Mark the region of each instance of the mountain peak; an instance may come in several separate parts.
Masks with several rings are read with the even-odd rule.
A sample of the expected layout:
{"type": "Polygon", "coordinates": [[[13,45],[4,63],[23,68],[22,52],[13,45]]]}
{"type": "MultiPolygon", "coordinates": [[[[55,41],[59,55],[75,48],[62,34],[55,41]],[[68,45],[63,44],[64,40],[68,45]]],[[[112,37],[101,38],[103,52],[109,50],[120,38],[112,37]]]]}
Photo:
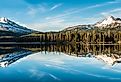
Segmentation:
{"type": "Polygon", "coordinates": [[[108,16],[107,18],[101,21],[96,23],[95,26],[98,27],[104,27],[111,24],[117,23],[121,23],[121,19],[120,21],[118,17],[118,19],[113,17],[114,16],[108,16]]]}
{"type": "Polygon", "coordinates": [[[0,22],[5,23],[9,22],[8,21],[8,19],[4,17],[1,17],[0,20],[0,22]]]}
{"type": "Polygon", "coordinates": [[[104,20],[111,21],[109,22],[115,21],[115,18],[113,16],[109,16],[104,20]]]}
{"type": "Polygon", "coordinates": [[[112,20],[116,19],[112,16],[108,16],[107,19],[114,19],[112,20]]]}
{"type": "Polygon", "coordinates": [[[32,30],[18,24],[17,23],[10,20],[4,17],[1,17],[0,20],[0,30],[4,31],[2,30],[7,31],[11,31],[15,33],[23,34],[32,33],[34,31],[32,30]]]}

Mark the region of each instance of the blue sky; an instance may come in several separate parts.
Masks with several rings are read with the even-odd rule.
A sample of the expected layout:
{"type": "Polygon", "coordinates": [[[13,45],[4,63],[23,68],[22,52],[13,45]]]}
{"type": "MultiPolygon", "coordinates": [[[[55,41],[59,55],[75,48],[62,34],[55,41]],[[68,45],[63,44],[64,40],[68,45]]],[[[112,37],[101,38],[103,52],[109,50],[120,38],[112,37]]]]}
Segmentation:
{"type": "Polygon", "coordinates": [[[25,25],[29,28],[41,31],[56,31],[61,30],[69,26],[72,26],[80,24],[91,24],[103,19],[104,18],[110,15],[112,15],[116,17],[121,17],[121,0],[2,0],[0,3],[0,17],[5,17],[15,21],[20,24],[25,25]]]}

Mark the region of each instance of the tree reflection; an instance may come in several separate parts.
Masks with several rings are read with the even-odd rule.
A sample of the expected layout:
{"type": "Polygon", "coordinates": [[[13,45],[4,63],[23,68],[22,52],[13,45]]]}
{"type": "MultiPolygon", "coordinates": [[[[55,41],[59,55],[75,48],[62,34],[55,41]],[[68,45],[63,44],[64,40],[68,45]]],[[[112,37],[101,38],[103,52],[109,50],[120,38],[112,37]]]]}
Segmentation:
{"type": "Polygon", "coordinates": [[[43,44],[38,45],[34,44],[35,45],[15,45],[11,47],[11,46],[6,47],[2,46],[0,48],[0,63],[1,61],[0,65],[3,67],[7,66],[12,63],[18,60],[19,59],[24,57],[33,53],[39,52],[43,52],[44,50],[45,54],[47,52],[55,52],[64,53],[71,56],[80,57],[90,57],[90,58],[92,57],[105,62],[106,64],[113,65],[116,63],[120,63],[121,61],[121,45],[89,45],[73,44],[62,44],[64,45],[57,44],[49,45],[51,44],[41,45],[43,44]]]}

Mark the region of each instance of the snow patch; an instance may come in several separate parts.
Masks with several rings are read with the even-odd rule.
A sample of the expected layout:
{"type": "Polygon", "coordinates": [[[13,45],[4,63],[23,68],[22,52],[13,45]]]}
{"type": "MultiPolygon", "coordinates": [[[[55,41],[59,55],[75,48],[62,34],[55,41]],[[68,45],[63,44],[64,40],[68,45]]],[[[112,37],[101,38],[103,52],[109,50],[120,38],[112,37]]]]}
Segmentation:
{"type": "Polygon", "coordinates": [[[103,27],[108,25],[118,23],[118,24],[121,23],[121,20],[118,20],[112,16],[110,16],[108,17],[102,21],[101,22],[97,22],[95,25],[96,27],[100,27],[103,26],[103,27]]]}
{"type": "Polygon", "coordinates": [[[8,21],[8,19],[4,17],[1,17],[0,20],[1,23],[7,23],[8,21]]]}

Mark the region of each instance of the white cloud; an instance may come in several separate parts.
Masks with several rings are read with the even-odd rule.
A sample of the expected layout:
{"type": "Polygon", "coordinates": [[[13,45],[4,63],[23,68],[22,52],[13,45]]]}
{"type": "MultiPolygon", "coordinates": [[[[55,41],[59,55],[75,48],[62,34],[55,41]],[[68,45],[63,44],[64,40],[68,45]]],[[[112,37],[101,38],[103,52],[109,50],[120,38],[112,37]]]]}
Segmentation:
{"type": "Polygon", "coordinates": [[[29,5],[27,14],[31,16],[34,16],[39,13],[43,13],[47,11],[47,10],[46,6],[42,5],[37,5],[39,6],[30,6],[29,5]]]}
{"type": "MultiPolygon", "coordinates": [[[[61,14],[57,15],[53,17],[46,17],[50,19],[62,18],[66,16],[67,16],[78,13],[82,11],[85,11],[86,10],[95,8],[104,6],[112,4],[121,3],[117,0],[113,1],[103,3],[90,6],[89,6],[85,8],[80,8],[82,9],[78,8],[73,9],[69,12],[65,12],[61,14]]],[[[67,9],[66,11],[68,11],[67,9]]]]}
{"type": "Polygon", "coordinates": [[[59,4],[57,4],[53,6],[50,8],[49,5],[42,3],[44,4],[40,4],[36,6],[29,5],[27,14],[31,16],[33,16],[39,13],[45,13],[45,12],[54,10],[62,5],[61,3],[59,4]]]}
{"type": "MultiPolygon", "coordinates": [[[[83,11],[91,9],[100,7],[114,4],[119,3],[121,3],[117,0],[113,1],[103,3],[90,6],[89,6],[85,8],[80,8],[82,9],[78,8],[74,8],[70,10],[70,9],[64,11],[64,13],[59,14],[55,16],[49,16],[44,19],[43,18],[43,23],[40,22],[29,24],[26,25],[37,30],[41,31],[45,30],[48,31],[52,31],[50,30],[55,31],[56,31],[64,29],[66,27],[70,26],[74,25],[72,26],[84,23],[84,20],[86,20],[86,23],[93,20],[94,18],[94,22],[96,22],[96,21],[100,19],[98,18],[93,17],[91,18],[83,18],[78,21],[80,22],[75,21],[77,22],[67,22],[69,21],[65,18],[70,18],[71,15],[82,12],[83,11]]],[[[53,10],[61,6],[63,4],[58,4],[54,5],[51,9],[50,7],[50,10],[53,10]]],[[[114,10],[117,11],[119,10],[114,10]]]]}
{"type": "Polygon", "coordinates": [[[119,12],[121,12],[121,8],[117,8],[107,11],[99,13],[104,16],[108,16],[113,15],[119,17],[121,17],[121,13],[119,12]]]}
{"type": "Polygon", "coordinates": [[[61,4],[57,4],[50,8],[50,12],[51,11],[63,5],[60,3],[61,4]]]}
{"type": "Polygon", "coordinates": [[[29,10],[27,14],[31,15],[35,15],[37,12],[38,11],[34,8],[29,8],[29,10]]]}
{"type": "Polygon", "coordinates": [[[42,23],[40,22],[41,23],[37,23],[27,24],[27,26],[36,30],[40,31],[44,31],[44,30],[48,31],[52,31],[50,30],[55,31],[60,30],[58,29],[63,27],[63,22],[66,20],[62,19],[51,19],[53,20],[49,20],[42,23]]]}
{"type": "MultiPolygon", "coordinates": [[[[96,18],[98,17],[92,17],[90,18],[83,18],[81,19],[80,17],[80,20],[74,22],[74,21],[69,22],[64,19],[65,18],[61,18],[51,19],[51,20],[48,18],[46,18],[46,21],[42,23],[40,22],[41,23],[37,23],[27,24],[27,26],[36,30],[41,31],[59,31],[71,26],[74,26],[82,24],[92,24],[100,20],[100,17],[96,18]]],[[[75,17],[76,18],[72,18],[72,20],[77,18],[75,17]]]]}

